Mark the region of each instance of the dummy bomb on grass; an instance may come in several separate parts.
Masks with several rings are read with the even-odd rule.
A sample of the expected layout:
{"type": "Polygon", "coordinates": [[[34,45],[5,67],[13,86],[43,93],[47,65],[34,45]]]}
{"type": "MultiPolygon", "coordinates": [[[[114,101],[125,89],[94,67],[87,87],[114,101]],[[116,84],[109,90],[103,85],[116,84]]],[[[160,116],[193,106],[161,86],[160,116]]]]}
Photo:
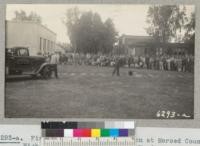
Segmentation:
{"type": "Polygon", "coordinates": [[[132,76],[133,75],[133,71],[130,70],[128,73],[129,76],[132,76]]]}

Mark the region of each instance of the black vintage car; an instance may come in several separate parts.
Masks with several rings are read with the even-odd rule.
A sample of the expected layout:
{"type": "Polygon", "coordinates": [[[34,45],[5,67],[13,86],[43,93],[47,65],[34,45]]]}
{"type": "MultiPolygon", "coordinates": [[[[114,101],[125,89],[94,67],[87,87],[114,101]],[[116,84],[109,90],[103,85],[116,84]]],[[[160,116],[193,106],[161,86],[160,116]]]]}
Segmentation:
{"type": "Polygon", "coordinates": [[[51,76],[51,66],[50,64],[46,62],[46,58],[42,56],[31,56],[29,55],[29,51],[27,47],[16,47],[12,48],[6,48],[6,65],[5,63],[6,69],[6,79],[13,78],[11,77],[26,76],[28,75],[34,77],[40,76],[46,79],[50,78],[51,76]]]}

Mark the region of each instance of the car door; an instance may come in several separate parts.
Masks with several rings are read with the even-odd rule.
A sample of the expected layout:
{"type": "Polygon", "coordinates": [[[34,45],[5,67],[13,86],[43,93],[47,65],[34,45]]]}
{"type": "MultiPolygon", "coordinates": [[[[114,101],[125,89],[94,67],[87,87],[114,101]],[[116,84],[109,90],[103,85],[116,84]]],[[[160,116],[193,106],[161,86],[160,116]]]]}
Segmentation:
{"type": "Polygon", "coordinates": [[[10,74],[14,74],[18,75],[23,74],[30,74],[32,72],[31,67],[31,61],[29,57],[28,49],[26,48],[18,48],[15,50],[15,54],[12,56],[10,56],[9,60],[9,64],[10,74]]]}

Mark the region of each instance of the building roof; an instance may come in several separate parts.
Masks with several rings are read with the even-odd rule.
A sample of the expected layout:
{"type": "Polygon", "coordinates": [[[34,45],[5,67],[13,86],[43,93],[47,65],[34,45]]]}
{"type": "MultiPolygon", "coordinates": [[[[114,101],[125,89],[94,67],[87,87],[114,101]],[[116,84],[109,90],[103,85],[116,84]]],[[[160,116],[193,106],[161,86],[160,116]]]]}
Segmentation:
{"type": "Polygon", "coordinates": [[[190,43],[171,43],[173,42],[164,43],[156,41],[152,36],[140,36],[126,35],[122,35],[120,38],[122,42],[120,42],[124,45],[132,47],[160,47],[177,48],[187,48],[192,46],[192,44],[190,43]]]}
{"type": "Polygon", "coordinates": [[[122,35],[120,38],[122,42],[122,44],[127,45],[133,45],[136,44],[134,45],[138,44],[137,45],[146,43],[155,42],[154,38],[151,36],[140,36],[126,35],[122,35]]]}
{"type": "Polygon", "coordinates": [[[25,23],[34,24],[44,28],[45,29],[56,35],[57,35],[57,34],[46,26],[45,26],[42,24],[37,22],[31,21],[27,21],[13,20],[6,20],[6,23],[25,23]]]}

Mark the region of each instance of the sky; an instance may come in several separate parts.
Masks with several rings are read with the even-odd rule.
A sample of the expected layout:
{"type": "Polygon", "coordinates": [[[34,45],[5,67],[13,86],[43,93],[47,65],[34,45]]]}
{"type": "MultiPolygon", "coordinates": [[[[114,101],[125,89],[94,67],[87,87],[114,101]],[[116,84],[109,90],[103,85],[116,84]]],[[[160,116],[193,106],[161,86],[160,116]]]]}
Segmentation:
{"type": "MultiPolygon", "coordinates": [[[[78,7],[78,8],[81,12],[90,11],[99,13],[104,22],[107,18],[111,18],[113,21],[116,29],[119,35],[125,34],[128,35],[144,36],[148,35],[145,30],[148,26],[146,22],[146,18],[148,10],[148,9],[150,5],[134,5],[106,4],[108,5],[102,4],[94,4],[90,5],[82,4],[9,4],[8,6],[7,4],[6,15],[6,20],[10,20],[15,16],[14,12],[17,11],[23,10],[28,14],[33,11],[34,12],[41,16],[42,20],[42,24],[46,26],[57,34],[57,42],[60,42],[69,43],[69,39],[67,33],[67,29],[63,22],[63,20],[67,16],[65,16],[67,9],[78,7]]],[[[190,5],[186,6],[187,11],[187,15],[191,15],[189,14],[194,11],[194,6],[190,5]]]]}

